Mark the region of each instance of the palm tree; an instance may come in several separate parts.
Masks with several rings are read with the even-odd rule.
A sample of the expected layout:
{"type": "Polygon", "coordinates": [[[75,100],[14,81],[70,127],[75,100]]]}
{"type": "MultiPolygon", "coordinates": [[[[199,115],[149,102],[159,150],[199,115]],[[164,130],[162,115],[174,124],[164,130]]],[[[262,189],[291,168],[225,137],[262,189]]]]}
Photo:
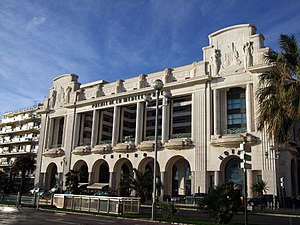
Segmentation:
{"type": "Polygon", "coordinates": [[[141,203],[144,203],[146,199],[146,195],[147,197],[152,191],[153,178],[152,171],[147,169],[144,173],[134,168],[135,177],[129,174],[124,174],[121,179],[120,185],[121,189],[130,189],[134,190],[141,199],[141,203]]]}
{"type": "Polygon", "coordinates": [[[67,190],[72,192],[74,194],[79,194],[80,190],[78,186],[79,186],[80,172],[75,170],[70,170],[66,175],[66,180],[65,184],[67,188],[67,190]]]}
{"type": "Polygon", "coordinates": [[[259,76],[259,88],[256,93],[259,105],[259,109],[258,126],[261,131],[265,128],[270,138],[274,137],[276,142],[283,143],[289,140],[294,122],[299,119],[300,113],[300,97],[299,93],[300,89],[300,51],[294,35],[289,36],[281,34],[279,39],[281,52],[270,51],[269,55],[265,58],[272,68],[259,76]]]}
{"type": "Polygon", "coordinates": [[[229,223],[233,216],[237,211],[241,209],[242,205],[241,198],[240,189],[237,188],[236,184],[232,183],[225,183],[224,185],[218,186],[210,191],[207,196],[208,197],[204,198],[200,205],[200,207],[206,209],[213,214],[214,219],[216,223],[220,224],[224,224],[229,223]]]}
{"type": "Polygon", "coordinates": [[[35,170],[36,166],[35,165],[36,162],[33,155],[32,154],[29,154],[19,157],[14,161],[12,166],[12,170],[19,171],[17,172],[21,173],[21,178],[19,188],[19,198],[17,204],[17,206],[21,205],[21,200],[24,189],[26,179],[26,175],[31,172],[35,170]]]}
{"type": "Polygon", "coordinates": [[[269,189],[268,185],[267,187],[267,182],[261,181],[257,182],[259,183],[253,184],[252,189],[253,191],[257,193],[258,196],[262,196],[265,192],[265,195],[269,189]]]}

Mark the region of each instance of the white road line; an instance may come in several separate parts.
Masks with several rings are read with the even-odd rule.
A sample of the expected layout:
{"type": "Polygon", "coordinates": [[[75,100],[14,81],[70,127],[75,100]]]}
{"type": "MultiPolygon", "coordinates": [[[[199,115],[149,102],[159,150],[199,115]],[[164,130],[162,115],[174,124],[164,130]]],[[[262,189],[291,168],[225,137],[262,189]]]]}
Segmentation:
{"type": "Polygon", "coordinates": [[[69,222],[55,219],[51,220],[52,219],[45,219],[45,221],[48,221],[56,223],[60,222],[58,223],[69,224],[73,224],[74,225],[74,222],[69,222]]]}

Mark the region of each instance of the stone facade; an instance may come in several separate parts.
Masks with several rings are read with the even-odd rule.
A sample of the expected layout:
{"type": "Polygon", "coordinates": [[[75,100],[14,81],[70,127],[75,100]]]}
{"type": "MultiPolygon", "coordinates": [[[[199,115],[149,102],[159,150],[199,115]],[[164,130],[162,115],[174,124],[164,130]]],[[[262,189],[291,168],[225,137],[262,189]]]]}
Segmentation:
{"type": "MultiPolygon", "coordinates": [[[[42,124],[38,168],[35,185],[47,188],[55,186],[63,188],[66,173],[72,169],[81,171],[81,183],[102,186],[108,185],[110,189],[119,191],[119,183],[122,173],[132,173],[132,167],[142,171],[153,168],[154,123],[155,113],[153,109],[154,101],[147,107],[144,100],[144,95],[149,94],[155,97],[152,85],[157,78],[164,82],[164,90],[170,90],[172,94],[170,104],[160,107],[158,131],[159,138],[158,159],[158,174],[163,184],[161,195],[177,196],[209,191],[214,186],[230,181],[243,185],[243,173],[240,168],[241,143],[245,143],[244,147],[251,155],[251,169],[247,169],[248,197],[253,197],[251,186],[261,180],[267,181],[269,188],[268,193],[279,193],[280,187],[278,181],[281,176],[285,178],[285,191],[287,196],[299,195],[297,168],[299,164],[296,148],[299,139],[293,141],[294,145],[276,146],[280,153],[279,159],[272,155],[273,141],[268,139],[265,133],[257,130],[256,122],[257,102],[255,95],[258,84],[258,76],[270,67],[264,61],[264,55],[269,52],[269,48],[265,47],[263,35],[257,33],[254,25],[246,24],[226,28],[209,35],[209,46],[203,47],[203,61],[198,61],[191,64],[175,68],[170,68],[160,71],[110,83],[102,80],[92,83],[80,84],[77,75],[67,74],[55,78],[49,92],[49,96],[44,102],[44,107],[40,111],[42,115],[42,124]]],[[[165,105],[166,99],[161,95],[159,105],[165,105]]]]}

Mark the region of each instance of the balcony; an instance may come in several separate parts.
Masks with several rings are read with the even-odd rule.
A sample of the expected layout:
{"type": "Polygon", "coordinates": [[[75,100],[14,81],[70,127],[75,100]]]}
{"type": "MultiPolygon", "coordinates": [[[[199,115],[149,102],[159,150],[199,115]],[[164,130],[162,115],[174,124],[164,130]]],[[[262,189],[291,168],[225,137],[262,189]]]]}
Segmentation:
{"type": "Polygon", "coordinates": [[[19,133],[28,133],[30,130],[30,132],[34,132],[35,130],[35,132],[40,130],[40,126],[33,126],[35,127],[31,127],[19,129],[18,128],[12,129],[8,129],[0,131],[0,134],[4,134],[19,133]]]}
{"type": "Polygon", "coordinates": [[[136,150],[136,148],[134,142],[130,141],[123,143],[119,143],[115,146],[113,148],[114,151],[119,153],[123,153],[132,152],[136,150]]]}
{"type": "Polygon", "coordinates": [[[46,149],[46,150],[43,154],[43,156],[53,158],[60,157],[64,155],[65,155],[65,151],[60,147],[56,147],[54,146],[50,149],[46,149]]]}
{"type": "MultiPolygon", "coordinates": [[[[140,151],[145,151],[150,152],[154,151],[155,141],[151,140],[147,141],[144,141],[139,144],[137,148],[140,151]]],[[[161,149],[163,147],[161,141],[158,141],[158,149],[161,149]]]]}
{"type": "Polygon", "coordinates": [[[165,147],[166,148],[170,150],[181,150],[190,149],[194,147],[194,144],[192,140],[188,137],[184,137],[182,138],[177,138],[171,139],[164,145],[165,147]]]}
{"type": "Polygon", "coordinates": [[[4,140],[0,141],[0,145],[8,145],[21,143],[32,142],[38,142],[38,137],[34,137],[28,138],[28,137],[26,138],[15,138],[8,140],[4,140]]]}
{"type": "Polygon", "coordinates": [[[75,147],[75,148],[72,153],[75,155],[86,155],[91,154],[91,146],[89,145],[81,145],[83,146],[79,146],[75,147]]]}
{"type": "Polygon", "coordinates": [[[235,148],[238,148],[242,142],[243,143],[245,141],[247,143],[251,146],[251,145],[255,145],[257,142],[257,137],[254,136],[248,133],[244,134],[238,133],[236,134],[228,134],[221,136],[216,137],[211,139],[211,145],[215,147],[235,148]]]}
{"type": "Polygon", "coordinates": [[[94,154],[107,154],[112,152],[112,150],[111,141],[110,141],[106,143],[104,142],[102,142],[92,148],[91,152],[94,154]]]}

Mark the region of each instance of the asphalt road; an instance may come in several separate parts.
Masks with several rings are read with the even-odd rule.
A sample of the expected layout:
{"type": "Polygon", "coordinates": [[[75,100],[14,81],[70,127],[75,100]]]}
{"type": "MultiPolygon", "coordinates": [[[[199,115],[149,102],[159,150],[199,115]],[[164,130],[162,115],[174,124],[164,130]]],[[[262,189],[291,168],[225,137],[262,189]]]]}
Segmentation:
{"type": "MultiPolygon", "coordinates": [[[[72,214],[61,212],[57,212],[40,210],[32,208],[27,208],[25,207],[18,210],[14,207],[0,207],[0,224],[3,225],[51,225],[55,224],[64,225],[108,225],[112,224],[125,225],[137,225],[141,224],[146,225],[162,225],[158,222],[123,219],[108,217],[90,215],[72,214]]],[[[167,223],[163,223],[167,225],[167,223]]]]}
{"type": "MultiPolygon", "coordinates": [[[[123,225],[137,225],[141,224],[146,225],[163,225],[158,222],[146,221],[118,218],[81,214],[73,214],[62,212],[52,211],[48,211],[25,207],[18,209],[14,207],[6,207],[0,206],[0,225],[51,225],[55,224],[64,225],[106,225],[114,224],[123,225]]],[[[248,219],[249,224],[281,225],[300,225],[300,217],[296,217],[291,218],[287,216],[261,215],[249,214],[248,219]]],[[[193,217],[195,218],[208,219],[208,214],[202,212],[192,211],[183,211],[183,210],[179,212],[178,216],[193,217]]],[[[234,215],[233,221],[243,224],[244,220],[244,215],[234,215]]],[[[169,223],[163,223],[163,224],[167,225],[169,223]]],[[[150,209],[146,209],[146,211],[150,209]]]]}

